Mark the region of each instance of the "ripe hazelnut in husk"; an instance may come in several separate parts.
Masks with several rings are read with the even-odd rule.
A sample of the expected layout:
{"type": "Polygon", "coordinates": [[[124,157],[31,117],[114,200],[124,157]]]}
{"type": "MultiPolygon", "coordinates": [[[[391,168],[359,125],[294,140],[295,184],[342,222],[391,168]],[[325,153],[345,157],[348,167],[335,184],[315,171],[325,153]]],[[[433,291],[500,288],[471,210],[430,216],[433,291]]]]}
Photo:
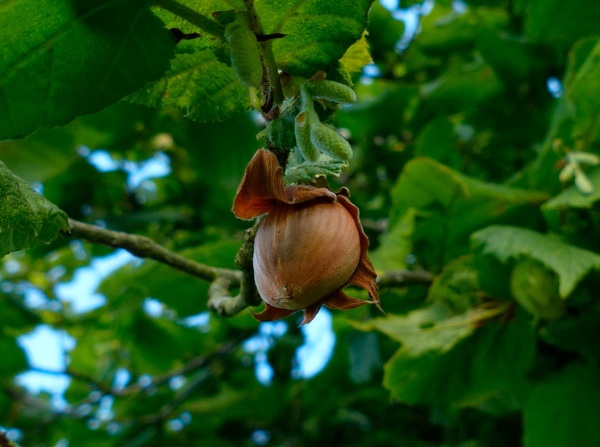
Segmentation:
{"type": "Polygon", "coordinates": [[[254,248],[253,264],[256,286],[267,308],[253,317],[260,321],[270,321],[283,318],[298,310],[304,309],[305,315],[302,324],[310,323],[323,305],[335,309],[348,309],[371,303],[380,307],[375,281],[376,275],[367,255],[368,240],[359,221],[357,207],[350,202],[346,189],[337,194],[328,189],[304,185],[288,186],[283,185],[283,172],[274,154],[265,150],[258,150],[248,166],[234,201],[233,211],[238,218],[249,219],[267,213],[257,230],[254,248]],[[351,284],[366,289],[373,301],[357,300],[346,295],[341,289],[351,284]]]}

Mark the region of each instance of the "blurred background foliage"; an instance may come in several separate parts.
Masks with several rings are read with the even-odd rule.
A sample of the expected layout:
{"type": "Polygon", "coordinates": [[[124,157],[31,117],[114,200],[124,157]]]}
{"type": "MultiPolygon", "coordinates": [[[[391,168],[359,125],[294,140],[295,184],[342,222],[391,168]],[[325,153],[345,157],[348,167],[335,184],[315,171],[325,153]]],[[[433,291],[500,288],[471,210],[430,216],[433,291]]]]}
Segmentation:
{"type": "MultiPolygon", "coordinates": [[[[10,254],[0,263],[0,422],[12,438],[27,446],[160,446],[164,445],[249,446],[464,446],[589,447],[600,445],[600,389],[599,374],[600,302],[597,297],[600,242],[600,173],[572,154],[598,152],[600,131],[600,5],[590,1],[526,0],[424,1],[372,3],[367,38],[373,62],[353,77],[359,102],[336,113],[336,124],[348,135],[355,152],[350,168],[331,183],[349,187],[371,241],[372,258],[379,274],[395,270],[425,270],[435,275],[432,285],[381,288],[385,317],[368,307],[331,314],[335,346],[323,369],[314,376],[301,373],[299,351],[309,337],[292,315],[284,324],[257,324],[246,311],[228,320],[206,313],[207,284],[151,261],[131,261],[105,275],[97,287],[97,304],[83,311],[60,291],[85,268],[113,255],[113,249],[60,237],[54,243],[10,254]],[[25,355],[23,337],[44,327],[63,337],[64,370],[46,371],[25,355]],[[31,388],[22,373],[33,372],[66,379],[65,393],[31,388]],[[574,180],[558,177],[568,164],[576,165],[574,180]]],[[[23,139],[0,142],[0,160],[74,219],[147,236],[173,250],[208,264],[231,268],[247,224],[234,218],[230,205],[248,160],[262,143],[255,138],[262,125],[253,113],[239,113],[216,124],[192,122],[176,108],[152,109],[125,100],[75,120],[63,128],[38,131],[23,139]],[[136,175],[154,163],[161,174],[136,175]]]]}

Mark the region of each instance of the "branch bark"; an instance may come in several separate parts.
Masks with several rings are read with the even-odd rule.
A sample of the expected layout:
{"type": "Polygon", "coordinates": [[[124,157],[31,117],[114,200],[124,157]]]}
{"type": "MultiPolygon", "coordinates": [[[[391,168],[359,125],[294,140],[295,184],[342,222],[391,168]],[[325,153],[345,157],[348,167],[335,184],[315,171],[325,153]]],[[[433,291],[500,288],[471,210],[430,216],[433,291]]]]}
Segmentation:
{"type": "Polygon", "coordinates": [[[394,270],[392,271],[384,272],[378,276],[377,281],[379,288],[404,287],[411,285],[415,285],[430,286],[435,277],[433,273],[425,270],[394,270]]]}
{"type": "Polygon", "coordinates": [[[109,230],[74,220],[69,218],[70,231],[64,235],[86,240],[93,243],[101,244],[117,248],[122,248],[134,255],[141,258],[153,259],[183,272],[207,281],[213,281],[219,278],[226,278],[232,286],[239,286],[242,274],[238,271],[214,267],[191,260],[169,250],[146,237],[137,235],[109,230]]]}

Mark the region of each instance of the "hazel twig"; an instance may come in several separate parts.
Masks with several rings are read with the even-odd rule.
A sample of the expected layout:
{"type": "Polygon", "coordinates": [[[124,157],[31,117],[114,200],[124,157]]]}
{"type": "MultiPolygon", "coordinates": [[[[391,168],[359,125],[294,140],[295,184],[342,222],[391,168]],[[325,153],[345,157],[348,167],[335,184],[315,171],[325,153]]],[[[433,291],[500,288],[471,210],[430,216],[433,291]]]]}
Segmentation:
{"type": "Polygon", "coordinates": [[[214,267],[191,260],[169,250],[146,237],[132,234],[104,229],[100,227],[69,219],[70,231],[63,233],[67,236],[83,239],[93,243],[101,244],[117,248],[123,248],[132,254],[141,258],[153,259],[190,275],[212,282],[218,278],[226,278],[232,286],[239,286],[242,276],[240,272],[233,270],[214,267]]]}

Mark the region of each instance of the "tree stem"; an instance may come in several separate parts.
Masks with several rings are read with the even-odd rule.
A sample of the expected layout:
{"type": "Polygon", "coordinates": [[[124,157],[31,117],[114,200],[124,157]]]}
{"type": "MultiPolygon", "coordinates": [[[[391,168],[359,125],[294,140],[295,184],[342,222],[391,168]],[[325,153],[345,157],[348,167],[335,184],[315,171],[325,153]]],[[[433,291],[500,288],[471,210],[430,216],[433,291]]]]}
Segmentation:
{"type": "Polygon", "coordinates": [[[96,226],[69,219],[70,231],[65,235],[86,240],[90,242],[106,245],[117,248],[123,248],[138,257],[152,259],[191,275],[211,282],[220,277],[224,277],[233,285],[238,286],[241,280],[241,273],[237,271],[213,267],[191,260],[169,250],[146,237],[104,229],[96,226]]]}

